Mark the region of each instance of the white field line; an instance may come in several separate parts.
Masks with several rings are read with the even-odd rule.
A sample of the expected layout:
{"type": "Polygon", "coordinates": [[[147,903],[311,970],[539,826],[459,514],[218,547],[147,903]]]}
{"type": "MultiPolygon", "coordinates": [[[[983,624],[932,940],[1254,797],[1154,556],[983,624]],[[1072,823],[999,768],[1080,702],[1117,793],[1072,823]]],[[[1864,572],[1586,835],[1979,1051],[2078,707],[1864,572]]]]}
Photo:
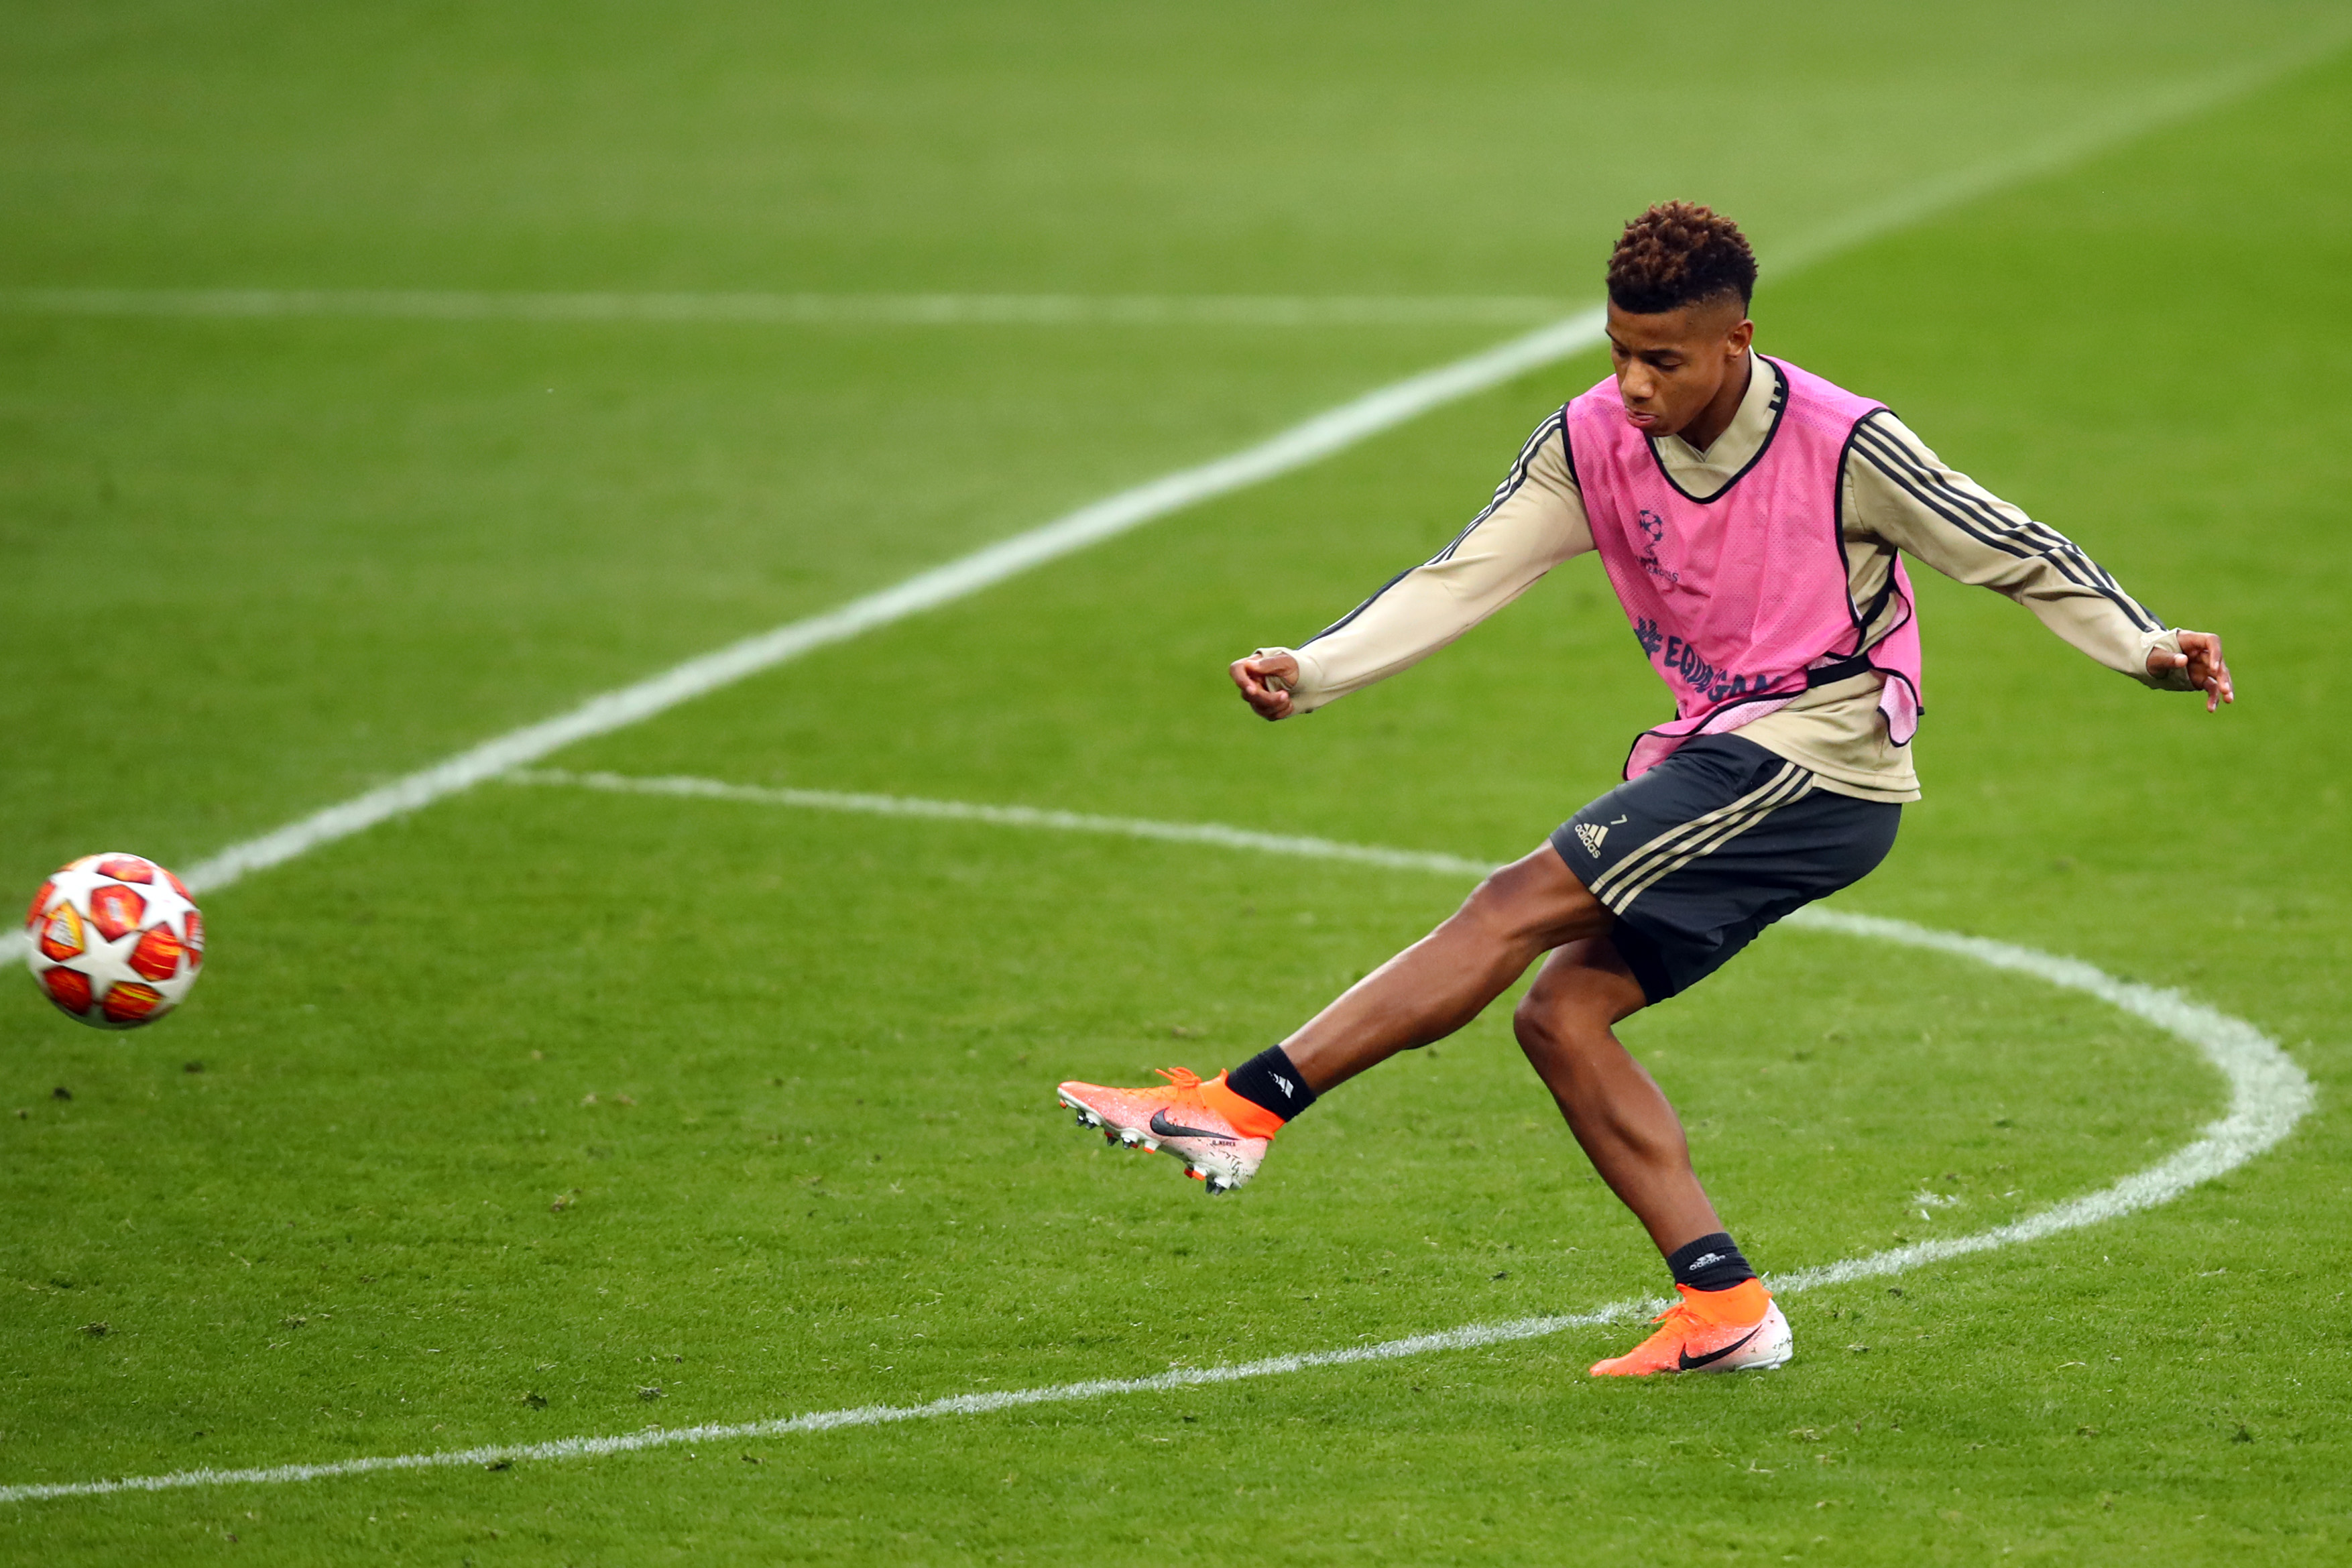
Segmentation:
{"type": "Polygon", "coordinates": [[[83,1482],[0,1486],[0,1503],[235,1484],[280,1484],[375,1472],[460,1467],[500,1467],[519,1461],[591,1458],[661,1448],[730,1442],[957,1415],[979,1415],[1024,1406],[1220,1384],[1324,1367],[1352,1364],[1509,1343],[1622,1320],[1658,1310],[1662,1303],[1626,1301],[1585,1313],[1521,1319],[1325,1352],[1305,1353],[1204,1368],[1178,1368],[1138,1378],[1092,1380],[1033,1388],[954,1396],[914,1406],[867,1406],[754,1422],[719,1424],[549,1441],[242,1469],[203,1469],[83,1482]]]}
{"type": "Polygon", "coordinates": [[[1921,1265],[2037,1239],[2160,1205],[2277,1145],[2315,1105],[2315,1090],[2306,1074],[2280,1046],[2254,1026],[2170,989],[2116,978],[2090,964],[2007,943],[1934,930],[1912,923],[1813,906],[1799,910],[1785,923],[1804,928],[1883,941],[1956,956],[2091,996],[2195,1046],[2227,1082],[2231,1098],[2225,1114],[2203,1127],[2195,1140],[2161,1162],[2106,1187],[2014,1222],[1971,1235],[1921,1242],[1772,1278],[1775,1290],[1798,1290],[1900,1272],[1921,1265]]]}
{"type": "Polygon", "coordinates": [[[1929,179],[1883,204],[1829,225],[1771,256],[1777,270],[1785,273],[2006,188],[2047,176],[2161,128],[2204,114],[2330,57],[2352,44],[2352,26],[2340,24],[2276,53],[2231,70],[2169,85],[2143,99],[2088,117],[2015,155],[1986,162],[1929,179]]]}
{"type": "MultiPolygon", "coordinates": [[[[1368,392],[1238,452],[1161,476],[826,612],[753,635],[629,685],[591,697],[564,713],[498,737],[440,762],[214,854],[184,873],[193,888],[208,892],[549,756],[566,746],[626,727],[807,653],[963,598],[1170,514],[1290,473],[1422,415],[1596,346],[1602,340],[1603,313],[1593,307],[1468,357],[1368,392]]],[[[1984,161],[1858,212],[1771,258],[1777,278],[2004,186],[2039,176],[2240,96],[2341,47],[2347,34],[2341,30],[2266,62],[2163,90],[2138,103],[2095,116],[2020,153],[1984,161]]],[[[22,931],[0,932],[0,963],[25,950],[22,931]]]]}
{"type": "Polygon", "coordinates": [[[1547,298],[1499,296],[1150,296],[638,292],[520,292],[418,289],[19,287],[0,289],[0,310],[33,315],[208,319],[336,318],[468,322],[488,321],[661,324],[698,323],[831,327],[1015,326],[1311,328],[1315,327],[1522,326],[1559,319],[1567,302],[1547,298]]]}
{"type": "Polygon", "coordinates": [[[1179,823],[1017,806],[986,805],[903,797],[740,785],[690,777],[642,777],[551,769],[509,773],[503,782],[573,787],[613,792],[709,799],[852,813],[977,822],[993,825],[1156,840],[1450,874],[1484,875],[1491,866],[1458,856],[1349,844],[1319,838],[1268,833],[1213,823],[1179,823]]]}
{"type": "MultiPolygon", "coordinates": [[[[1926,1264],[2047,1237],[2161,1204],[2276,1145],[2312,1105],[2313,1087],[2300,1068],[2256,1028],[2171,991],[2119,980],[2087,964],[2008,944],[1932,930],[1906,922],[1808,907],[1786,924],[1949,954],[2089,994],[2189,1042],[2225,1077],[2231,1094],[2229,1110],[2170,1158],[2099,1191],[1985,1232],[1909,1246],[1769,1277],[1777,1294],[1902,1272],[1926,1264]]],[[[873,1405],[757,1421],[241,1469],[200,1469],[75,1482],[0,1485],[0,1503],[238,1484],[281,1484],[378,1472],[504,1465],[731,1442],[1192,1387],[1523,1341],[1645,1315],[1664,1303],[1623,1301],[1585,1312],[1477,1324],[1365,1345],[1149,1375],[959,1396],[908,1406],[873,1405]]],[[[1060,831],[1097,833],[1469,876],[1492,869],[1486,862],[1449,855],[1357,845],[1227,827],[876,795],[737,786],[706,779],[548,772],[509,776],[515,782],[1060,831]]]]}

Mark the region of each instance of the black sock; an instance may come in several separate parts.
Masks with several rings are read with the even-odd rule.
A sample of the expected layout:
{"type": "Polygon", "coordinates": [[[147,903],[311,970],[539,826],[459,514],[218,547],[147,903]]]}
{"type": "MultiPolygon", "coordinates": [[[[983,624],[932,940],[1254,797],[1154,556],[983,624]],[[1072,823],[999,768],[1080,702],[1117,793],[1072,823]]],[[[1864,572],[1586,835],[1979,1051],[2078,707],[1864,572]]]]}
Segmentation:
{"type": "Polygon", "coordinates": [[[1233,1092],[1286,1122],[1311,1105],[1318,1097],[1279,1045],[1267,1050],[1226,1073],[1226,1086],[1233,1092]]]}
{"type": "Polygon", "coordinates": [[[1673,1252],[1666,1260],[1675,1283],[1706,1292],[1727,1290],[1758,1276],[1728,1233],[1719,1232],[1696,1239],[1673,1252]]]}

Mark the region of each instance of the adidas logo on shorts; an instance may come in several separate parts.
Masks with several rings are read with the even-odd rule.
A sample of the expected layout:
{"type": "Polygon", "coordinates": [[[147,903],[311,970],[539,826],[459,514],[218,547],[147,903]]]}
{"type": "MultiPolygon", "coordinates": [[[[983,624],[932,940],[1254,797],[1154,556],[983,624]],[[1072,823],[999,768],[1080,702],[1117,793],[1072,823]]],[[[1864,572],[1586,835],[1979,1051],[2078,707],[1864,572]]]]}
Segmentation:
{"type": "Polygon", "coordinates": [[[1588,852],[1597,859],[1601,853],[1601,847],[1608,831],[1608,825],[1598,825],[1588,822],[1580,822],[1575,825],[1576,835],[1588,852]]]}

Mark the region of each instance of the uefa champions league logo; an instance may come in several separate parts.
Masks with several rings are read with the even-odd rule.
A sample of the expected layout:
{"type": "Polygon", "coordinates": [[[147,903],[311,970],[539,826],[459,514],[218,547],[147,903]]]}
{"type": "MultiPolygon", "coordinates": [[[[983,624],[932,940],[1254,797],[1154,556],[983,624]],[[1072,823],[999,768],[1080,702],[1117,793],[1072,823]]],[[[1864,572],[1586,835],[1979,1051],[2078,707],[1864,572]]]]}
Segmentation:
{"type": "Polygon", "coordinates": [[[1647,548],[1638,558],[1638,563],[1650,574],[1670,583],[1679,583],[1679,574],[1662,566],[1657,553],[1665,530],[1665,521],[1661,516],[1647,508],[1637,510],[1637,526],[1647,539],[1647,548]]]}

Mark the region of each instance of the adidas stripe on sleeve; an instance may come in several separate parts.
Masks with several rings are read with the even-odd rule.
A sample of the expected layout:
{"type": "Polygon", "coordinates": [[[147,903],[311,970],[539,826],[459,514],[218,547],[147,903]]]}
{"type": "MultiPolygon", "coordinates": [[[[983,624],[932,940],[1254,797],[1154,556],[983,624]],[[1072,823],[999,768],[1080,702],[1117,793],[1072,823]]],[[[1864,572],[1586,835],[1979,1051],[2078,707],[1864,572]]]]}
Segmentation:
{"type": "Polygon", "coordinates": [[[2147,659],[2152,647],[2178,647],[2175,635],[2072,540],[1949,467],[1892,413],[1881,412],[1867,418],[1855,433],[1845,477],[1852,509],[1847,529],[1850,550],[1856,535],[1875,538],[1962,582],[1994,589],[2032,611],[2052,632],[2102,664],[2147,682],[2147,659]]]}

